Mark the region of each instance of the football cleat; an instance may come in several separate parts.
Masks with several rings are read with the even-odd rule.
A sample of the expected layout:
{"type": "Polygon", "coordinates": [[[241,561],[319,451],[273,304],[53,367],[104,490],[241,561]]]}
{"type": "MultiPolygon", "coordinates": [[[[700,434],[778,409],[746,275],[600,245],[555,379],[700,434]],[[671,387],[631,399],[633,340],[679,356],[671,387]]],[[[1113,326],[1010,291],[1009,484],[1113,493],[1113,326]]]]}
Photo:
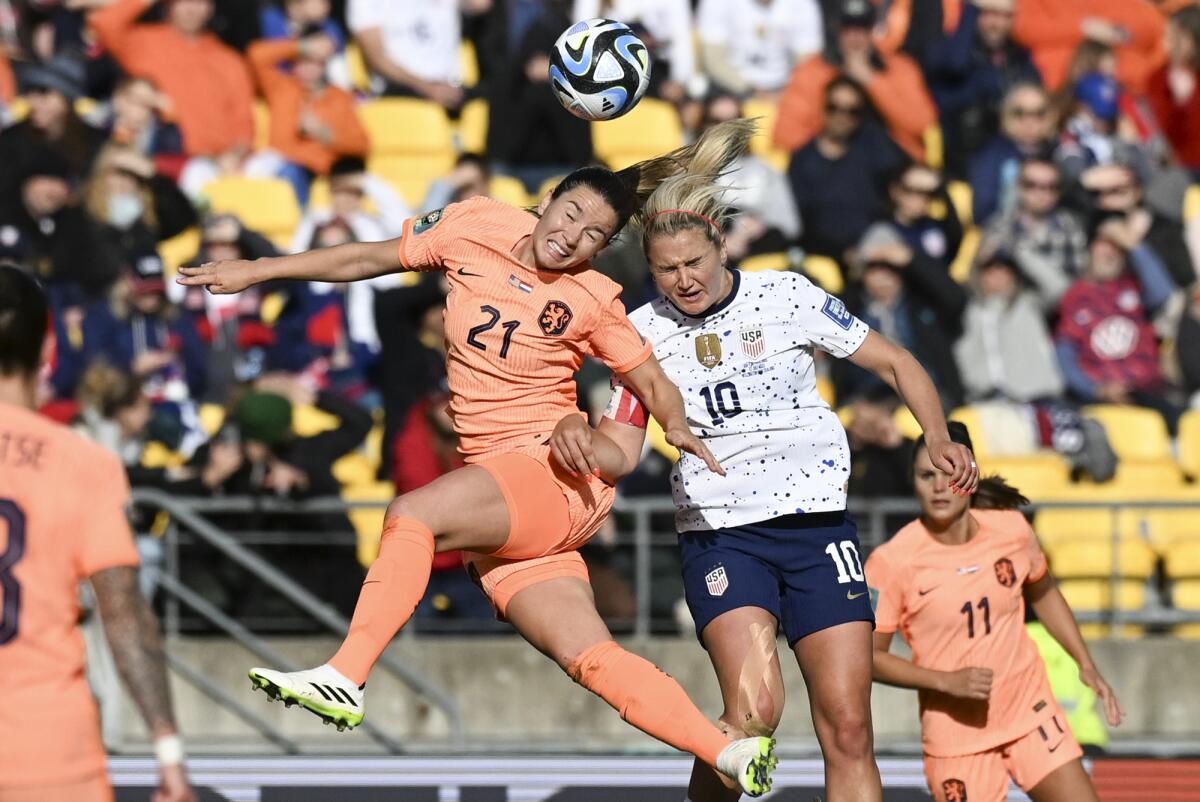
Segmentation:
{"type": "Polygon", "coordinates": [[[319,717],[326,724],[336,726],[339,732],[359,726],[364,719],[364,691],[327,664],[313,669],[291,672],[283,672],[262,668],[253,668],[248,672],[254,689],[261,690],[272,700],[282,701],[287,707],[299,705],[319,717]]]}
{"type": "Polygon", "coordinates": [[[772,786],[771,774],[779,762],[773,753],[776,742],[773,738],[761,737],[753,737],[734,741],[721,752],[717,760],[717,770],[738,782],[743,792],[752,797],[758,797],[770,791],[772,786]]]}

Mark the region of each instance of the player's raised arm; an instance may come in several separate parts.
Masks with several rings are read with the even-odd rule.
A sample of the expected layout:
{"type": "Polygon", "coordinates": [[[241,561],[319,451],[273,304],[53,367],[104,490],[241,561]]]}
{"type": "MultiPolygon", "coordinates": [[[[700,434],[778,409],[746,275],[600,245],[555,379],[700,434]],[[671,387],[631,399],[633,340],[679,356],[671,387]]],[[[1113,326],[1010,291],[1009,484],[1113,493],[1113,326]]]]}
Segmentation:
{"type": "Polygon", "coordinates": [[[656,358],[652,354],[648,359],[620,377],[621,381],[634,391],[644,404],[649,412],[661,425],[668,443],[703,460],[710,470],[721,475],[726,473],[706,445],[688,426],[683,399],[678,389],[665,374],[656,358]]]}
{"type": "Polygon", "coordinates": [[[180,267],[181,276],[176,280],[182,285],[207,287],[213,294],[233,294],[257,284],[278,279],[289,279],[334,282],[351,282],[375,277],[402,270],[398,255],[399,239],[372,243],[353,243],[291,255],[253,260],[237,260],[209,263],[196,267],[180,267]]]}

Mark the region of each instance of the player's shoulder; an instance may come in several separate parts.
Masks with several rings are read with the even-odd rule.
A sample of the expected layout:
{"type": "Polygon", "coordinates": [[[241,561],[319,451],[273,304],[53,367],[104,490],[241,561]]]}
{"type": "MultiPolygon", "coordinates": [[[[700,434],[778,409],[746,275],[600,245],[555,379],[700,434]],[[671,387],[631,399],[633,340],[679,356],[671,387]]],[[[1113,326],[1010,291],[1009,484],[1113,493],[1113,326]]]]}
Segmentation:
{"type": "Polygon", "coordinates": [[[814,286],[806,277],[799,273],[788,270],[763,270],[753,272],[739,271],[742,291],[771,290],[793,291],[814,286]]]}
{"type": "Polygon", "coordinates": [[[19,410],[15,413],[23,418],[20,424],[23,434],[31,440],[41,441],[40,456],[46,469],[61,472],[64,476],[77,475],[91,475],[93,471],[124,470],[117,456],[102,446],[86,438],[71,428],[32,411],[19,410]]]}
{"type": "Polygon", "coordinates": [[[457,235],[468,236],[486,231],[493,234],[496,229],[527,233],[537,221],[529,211],[486,196],[478,196],[450,204],[444,208],[431,211],[415,220],[413,227],[414,235],[431,229],[444,219],[449,220],[457,235]],[[465,222],[471,223],[469,227],[461,226],[465,222]]]}
{"type": "Polygon", "coordinates": [[[1012,538],[1023,540],[1027,538],[1032,530],[1028,520],[1020,510],[1012,509],[973,509],[972,513],[980,524],[995,533],[1006,538],[1012,538]]]}
{"type": "Polygon", "coordinates": [[[928,539],[928,532],[920,519],[914,519],[899,530],[888,540],[872,551],[872,557],[878,555],[890,565],[901,569],[924,546],[928,539]]]}

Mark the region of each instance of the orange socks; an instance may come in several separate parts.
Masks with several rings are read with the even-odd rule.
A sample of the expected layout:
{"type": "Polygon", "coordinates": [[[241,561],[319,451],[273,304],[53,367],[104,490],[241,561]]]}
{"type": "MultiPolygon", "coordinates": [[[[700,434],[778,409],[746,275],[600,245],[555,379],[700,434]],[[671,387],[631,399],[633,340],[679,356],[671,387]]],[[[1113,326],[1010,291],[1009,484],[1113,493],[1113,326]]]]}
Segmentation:
{"type": "Polygon", "coordinates": [[[358,685],[364,684],[371,668],[395,635],[408,621],[427,589],[435,549],[433,535],[430,529],[415,519],[396,516],[385,520],[378,556],[364,580],[346,639],[328,664],[358,685]]]}
{"type": "Polygon", "coordinates": [[[731,743],[722,732],[697,709],[680,685],[675,680],[648,661],[623,649],[615,641],[606,641],[589,648],[568,668],[568,674],[576,682],[602,698],[618,711],[623,720],[665,743],[696,756],[715,768],[718,754],[731,743]]]}

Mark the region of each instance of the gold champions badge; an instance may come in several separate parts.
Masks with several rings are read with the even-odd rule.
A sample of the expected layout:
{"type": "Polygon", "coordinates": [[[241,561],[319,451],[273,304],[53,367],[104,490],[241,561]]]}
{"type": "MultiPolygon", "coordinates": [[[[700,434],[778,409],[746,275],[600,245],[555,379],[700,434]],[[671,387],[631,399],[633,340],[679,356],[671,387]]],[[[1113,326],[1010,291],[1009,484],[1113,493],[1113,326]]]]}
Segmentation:
{"type": "Polygon", "coordinates": [[[705,334],[698,337],[695,342],[696,358],[704,367],[711,369],[720,363],[722,359],[722,351],[718,334],[705,334]]]}

